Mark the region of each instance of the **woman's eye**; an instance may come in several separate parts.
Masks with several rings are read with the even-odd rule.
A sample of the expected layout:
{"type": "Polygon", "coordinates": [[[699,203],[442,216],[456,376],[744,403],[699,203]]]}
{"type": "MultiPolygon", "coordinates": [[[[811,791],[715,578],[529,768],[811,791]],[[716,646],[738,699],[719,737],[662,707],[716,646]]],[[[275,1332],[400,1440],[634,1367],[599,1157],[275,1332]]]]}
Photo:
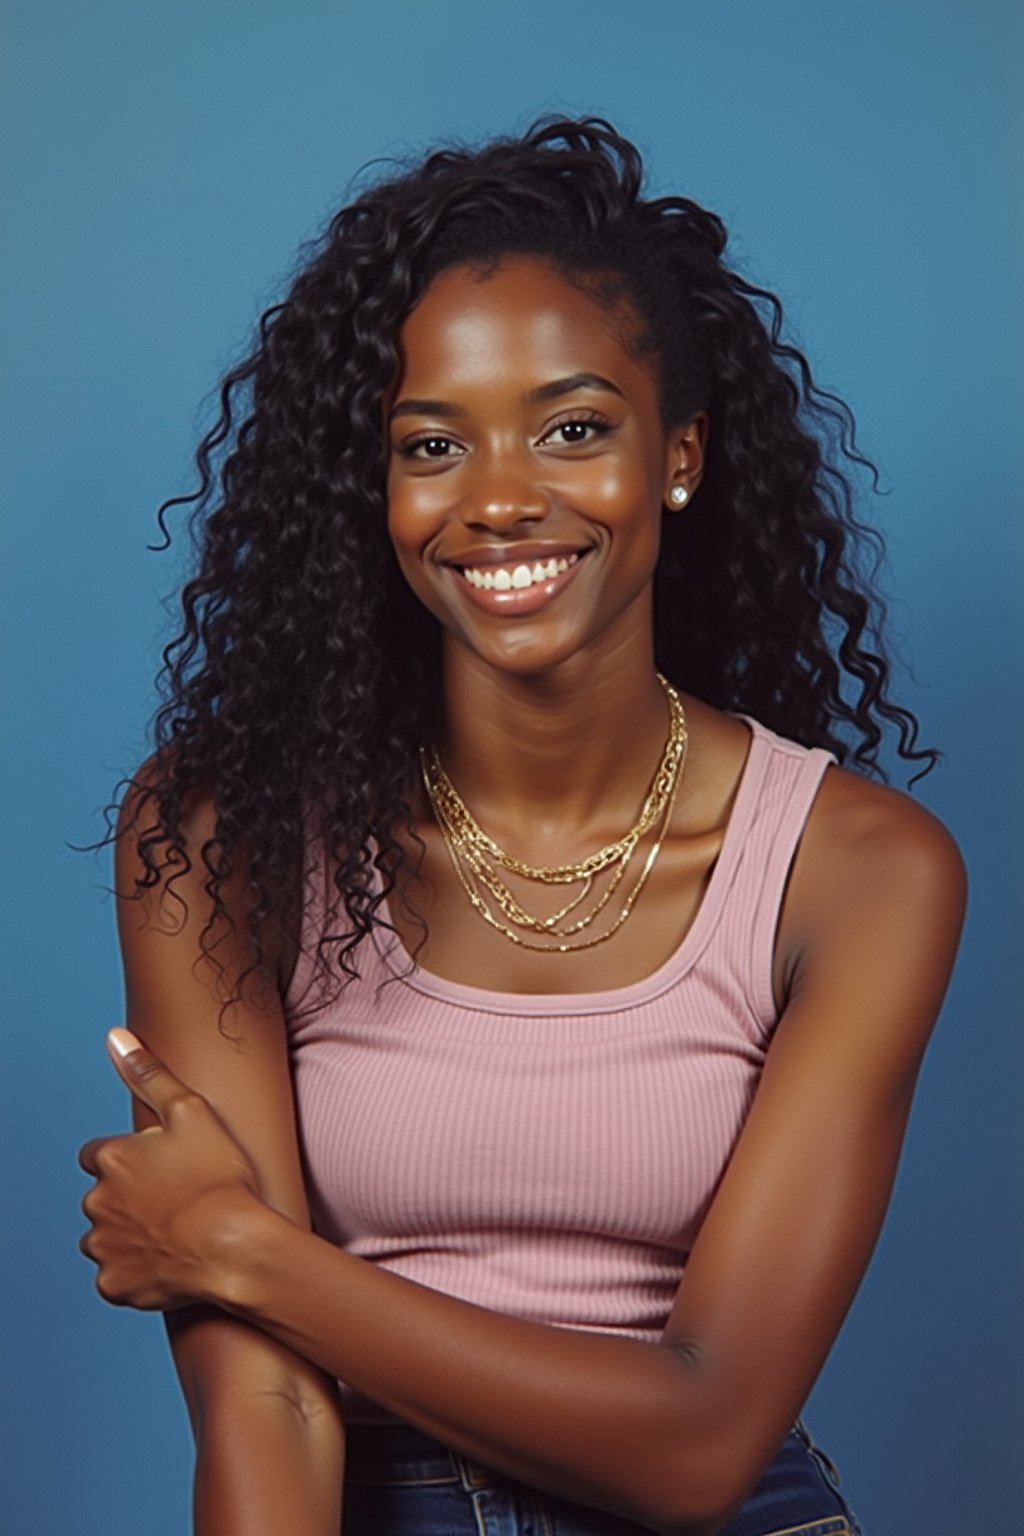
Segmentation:
{"type": "Polygon", "coordinates": [[[402,457],[425,459],[442,459],[449,456],[449,450],[456,446],[450,439],[436,434],[430,434],[402,443],[398,450],[402,457]]]}
{"type": "Polygon", "coordinates": [[[545,442],[553,438],[556,444],[560,442],[567,445],[587,442],[591,440],[591,434],[602,434],[610,430],[610,425],[600,420],[588,419],[571,419],[556,424],[541,441],[545,442]]]}

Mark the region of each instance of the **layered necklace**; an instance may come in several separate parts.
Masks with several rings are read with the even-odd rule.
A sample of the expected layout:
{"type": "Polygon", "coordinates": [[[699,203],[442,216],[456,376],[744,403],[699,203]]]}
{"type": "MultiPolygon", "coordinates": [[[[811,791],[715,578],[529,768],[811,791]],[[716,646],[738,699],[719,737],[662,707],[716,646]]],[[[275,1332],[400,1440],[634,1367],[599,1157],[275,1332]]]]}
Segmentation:
{"type": "Polygon", "coordinates": [[[424,784],[456,873],[474,909],[489,924],[518,946],[542,952],[566,952],[588,948],[607,941],[626,921],[655,864],[671,820],[687,751],[688,738],[683,704],[673,686],[659,672],[658,679],[666,695],[670,718],[668,738],[636,823],[624,836],[575,864],[535,866],[513,857],[483,832],[448,777],[434,745],[420,747],[419,757],[424,784]],[[546,886],[581,887],[550,916],[540,917],[526,911],[504,880],[500,871],[546,886]],[[650,831],[655,838],[635,880],[610,923],[595,935],[587,931],[619,890],[640,840],[650,831]],[[611,874],[587,910],[579,912],[593,892],[597,878],[610,869],[611,874]]]}

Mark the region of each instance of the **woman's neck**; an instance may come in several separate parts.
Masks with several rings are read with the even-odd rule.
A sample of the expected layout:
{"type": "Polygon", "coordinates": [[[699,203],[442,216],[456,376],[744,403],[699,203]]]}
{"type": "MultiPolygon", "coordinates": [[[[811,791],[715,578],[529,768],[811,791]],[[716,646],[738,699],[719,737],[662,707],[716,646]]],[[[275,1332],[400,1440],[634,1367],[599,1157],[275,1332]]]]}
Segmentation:
{"type": "Polygon", "coordinates": [[[443,721],[436,743],[446,772],[484,830],[509,851],[539,863],[563,862],[621,835],[635,821],[670,731],[668,702],[656,675],[652,653],[632,648],[598,658],[580,654],[541,674],[499,673],[463,647],[447,647],[442,681],[443,721]]]}

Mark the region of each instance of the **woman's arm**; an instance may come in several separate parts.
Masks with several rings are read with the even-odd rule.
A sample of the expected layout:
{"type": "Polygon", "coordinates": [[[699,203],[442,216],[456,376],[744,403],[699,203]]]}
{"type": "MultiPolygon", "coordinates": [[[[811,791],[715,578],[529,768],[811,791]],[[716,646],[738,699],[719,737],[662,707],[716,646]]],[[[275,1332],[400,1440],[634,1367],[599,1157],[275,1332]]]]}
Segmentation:
{"type": "Polygon", "coordinates": [[[660,1346],[513,1319],[428,1289],[338,1250],[251,1201],[238,1202],[207,1248],[212,1298],[463,1453],[517,1479],[672,1533],[713,1533],[740,1506],[806,1399],[864,1275],[889,1201],[916,1076],[952,970],[965,908],[966,876],[958,848],[940,823],[906,797],[872,786],[829,842],[837,866],[774,1041],[748,1121],[695,1246],[660,1346]]]}
{"type": "Polygon", "coordinates": [[[258,1348],[252,1327],[241,1322],[233,1339],[223,1312],[209,1306],[166,1313],[168,1333],[189,1409],[196,1447],[193,1495],[193,1532],[199,1536],[341,1536],[340,1512],[344,1441],[335,1407],[328,1401],[318,1410],[313,1399],[296,1392],[302,1374],[290,1376],[291,1352],[279,1345],[276,1354],[258,1348]],[[211,1380],[220,1383],[211,1393],[211,1380]]]}
{"type": "MultiPolygon", "coordinates": [[[[263,1331],[212,1306],[199,1305],[165,1313],[168,1337],[196,1441],[194,1510],[196,1536],[339,1536],[344,1440],[335,1384],[323,1371],[263,1331]]],[[[309,1230],[310,1222],[299,1157],[284,1025],[277,996],[269,989],[230,1011],[220,1032],[213,966],[197,964],[200,931],[208,910],[200,848],[215,825],[210,801],[197,798],[187,817],[186,841],[194,869],[173,884],[185,907],[161,885],[138,900],[118,899],[118,920],[126,984],[126,1023],[181,1079],[207,1099],[255,1166],[263,1200],[298,1230],[309,1230]]],[[[141,866],[130,830],[117,841],[115,880],[120,899],[130,895],[141,866]]],[[[243,963],[241,946],[226,939],[216,950],[230,987],[243,963]]],[[[157,1123],[154,1113],[135,1098],[132,1111],[136,1131],[157,1123]]],[[[226,891],[241,933],[245,925],[237,891],[226,891]]],[[[121,831],[135,802],[133,798],[122,808],[121,831]]]]}

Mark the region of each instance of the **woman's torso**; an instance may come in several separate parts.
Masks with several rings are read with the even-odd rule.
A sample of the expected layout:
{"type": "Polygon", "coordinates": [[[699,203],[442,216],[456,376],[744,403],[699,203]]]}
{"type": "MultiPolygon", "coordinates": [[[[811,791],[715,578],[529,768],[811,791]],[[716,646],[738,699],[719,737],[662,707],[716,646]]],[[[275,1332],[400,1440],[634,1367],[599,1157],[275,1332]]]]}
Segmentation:
{"type": "MultiPolygon", "coordinates": [[[[716,755],[706,747],[689,806],[692,835],[676,823],[667,867],[646,911],[637,907],[631,953],[591,969],[577,989],[556,990],[528,956],[485,950],[479,916],[461,927],[465,952],[435,945],[428,967],[415,967],[394,934],[374,934],[360,948],[360,977],[324,1008],[308,998],[311,969],[308,943],[286,999],[298,1115],[314,1224],[324,1235],[362,1257],[450,1294],[549,1323],[659,1338],[693,1240],[750,1108],[792,962],[808,933],[811,879],[796,879],[800,862],[813,874],[830,845],[827,831],[806,844],[834,759],[731,716],[716,755]],[[702,828],[694,808],[703,787],[708,818],[726,824],[702,828]],[[778,940],[784,910],[789,937],[778,940]],[[679,932],[684,900],[690,920],[679,932]]],[[[345,1400],[357,1417],[375,1417],[372,1405],[345,1400]]],[[[325,872],[314,857],[308,870],[315,889],[325,872]]],[[[438,932],[445,909],[440,895],[430,931],[438,932]]],[[[385,910],[402,929],[394,899],[385,910]]]]}

